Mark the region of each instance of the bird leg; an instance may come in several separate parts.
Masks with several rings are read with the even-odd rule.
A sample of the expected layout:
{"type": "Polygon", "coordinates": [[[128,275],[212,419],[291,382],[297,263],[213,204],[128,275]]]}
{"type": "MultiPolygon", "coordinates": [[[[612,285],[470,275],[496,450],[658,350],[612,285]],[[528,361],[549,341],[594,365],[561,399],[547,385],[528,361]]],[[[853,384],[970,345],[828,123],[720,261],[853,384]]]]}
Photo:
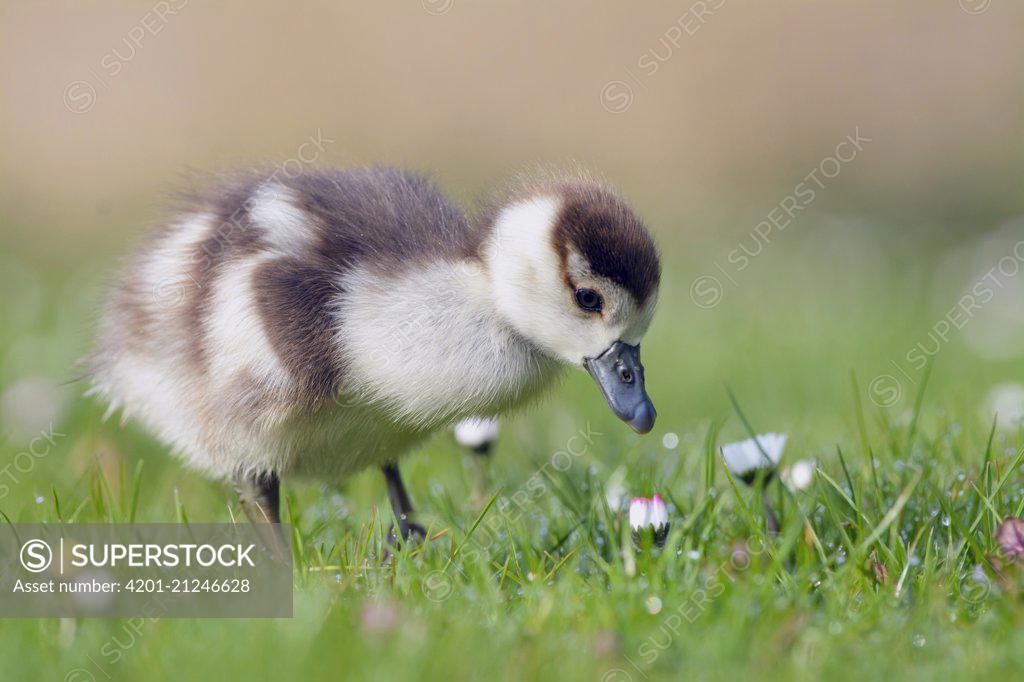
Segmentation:
{"type": "Polygon", "coordinates": [[[417,535],[415,541],[421,541],[427,536],[424,528],[413,520],[413,508],[402,480],[397,464],[389,463],[381,467],[386,480],[388,496],[394,515],[398,522],[398,534],[393,525],[389,533],[389,541],[392,545],[399,546],[417,535]]]}
{"type": "Polygon", "coordinates": [[[280,481],[275,472],[245,473],[240,472],[234,476],[233,482],[243,510],[253,526],[262,543],[275,558],[282,559],[290,555],[290,548],[282,528],[279,515],[280,481]]]}

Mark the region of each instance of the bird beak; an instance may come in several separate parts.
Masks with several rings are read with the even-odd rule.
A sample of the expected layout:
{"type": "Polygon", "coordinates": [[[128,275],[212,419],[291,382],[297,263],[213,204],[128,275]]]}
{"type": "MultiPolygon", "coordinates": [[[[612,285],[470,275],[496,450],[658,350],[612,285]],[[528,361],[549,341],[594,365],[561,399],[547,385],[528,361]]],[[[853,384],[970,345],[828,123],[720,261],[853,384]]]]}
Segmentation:
{"type": "Polygon", "coordinates": [[[598,356],[594,358],[585,358],[583,362],[584,366],[600,387],[609,406],[616,415],[630,426],[636,432],[642,434],[648,433],[653,427],[656,416],[656,411],[645,390],[644,369],[639,357],[639,347],[616,341],[598,356]]]}

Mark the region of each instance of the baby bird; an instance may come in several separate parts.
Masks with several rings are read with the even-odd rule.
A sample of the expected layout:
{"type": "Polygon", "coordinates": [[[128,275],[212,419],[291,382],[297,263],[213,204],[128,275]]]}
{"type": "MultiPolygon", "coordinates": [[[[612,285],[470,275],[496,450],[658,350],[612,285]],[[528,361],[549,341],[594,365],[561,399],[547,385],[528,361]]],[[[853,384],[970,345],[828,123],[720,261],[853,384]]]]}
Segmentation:
{"type": "Polygon", "coordinates": [[[611,410],[638,433],[651,431],[656,413],[647,395],[638,346],[654,314],[660,277],[659,254],[642,221],[613,190],[587,179],[572,177],[525,182],[477,219],[470,221],[426,178],[404,170],[378,168],[358,170],[309,170],[283,178],[271,173],[245,173],[196,197],[148,241],[128,265],[102,313],[96,348],[88,363],[94,392],[141,423],[192,466],[233,483],[251,521],[278,523],[279,482],[282,476],[310,477],[335,485],[367,466],[382,467],[398,528],[397,542],[422,534],[397,468],[397,459],[435,432],[469,416],[495,417],[537,396],[567,365],[586,369],[597,382],[611,410]]]}

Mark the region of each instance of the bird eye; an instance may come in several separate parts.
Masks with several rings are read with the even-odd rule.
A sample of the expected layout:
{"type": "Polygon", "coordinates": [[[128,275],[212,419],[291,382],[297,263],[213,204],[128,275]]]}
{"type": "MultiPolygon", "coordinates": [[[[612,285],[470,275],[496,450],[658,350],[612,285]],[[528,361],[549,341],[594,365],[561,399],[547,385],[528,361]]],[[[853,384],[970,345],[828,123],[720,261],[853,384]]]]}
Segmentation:
{"type": "Polygon", "coordinates": [[[600,312],[602,305],[602,296],[593,290],[585,288],[581,288],[575,291],[575,299],[577,303],[582,309],[593,312],[600,312]]]}

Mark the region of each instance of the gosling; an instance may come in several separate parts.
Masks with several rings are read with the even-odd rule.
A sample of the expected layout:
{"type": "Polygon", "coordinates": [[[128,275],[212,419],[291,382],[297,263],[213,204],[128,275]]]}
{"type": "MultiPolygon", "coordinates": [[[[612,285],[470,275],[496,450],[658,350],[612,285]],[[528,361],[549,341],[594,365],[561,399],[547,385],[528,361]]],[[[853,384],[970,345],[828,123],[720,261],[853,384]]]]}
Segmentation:
{"type": "MultiPolygon", "coordinates": [[[[306,477],[337,485],[366,466],[382,467],[398,531],[390,536],[395,545],[423,534],[398,471],[397,460],[435,432],[469,416],[496,417],[538,396],[568,365],[585,369],[595,379],[612,411],[638,433],[650,432],[657,414],[646,392],[639,346],[654,313],[660,277],[659,252],[640,219],[614,191],[585,177],[558,177],[522,183],[471,221],[428,178],[401,169],[376,168],[356,170],[309,170],[286,177],[253,171],[224,181],[194,198],[146,242],[127,266],[101,314],[96,349],[89,359],[90,389],[126,418],[136,419],[190,465],[216,478],[233,481],[245,512],[252,522],[279,524],[279,485],[282,476],[306,477]]],[[[287,547],[277,524],[277,541],[287,547]]]]}

